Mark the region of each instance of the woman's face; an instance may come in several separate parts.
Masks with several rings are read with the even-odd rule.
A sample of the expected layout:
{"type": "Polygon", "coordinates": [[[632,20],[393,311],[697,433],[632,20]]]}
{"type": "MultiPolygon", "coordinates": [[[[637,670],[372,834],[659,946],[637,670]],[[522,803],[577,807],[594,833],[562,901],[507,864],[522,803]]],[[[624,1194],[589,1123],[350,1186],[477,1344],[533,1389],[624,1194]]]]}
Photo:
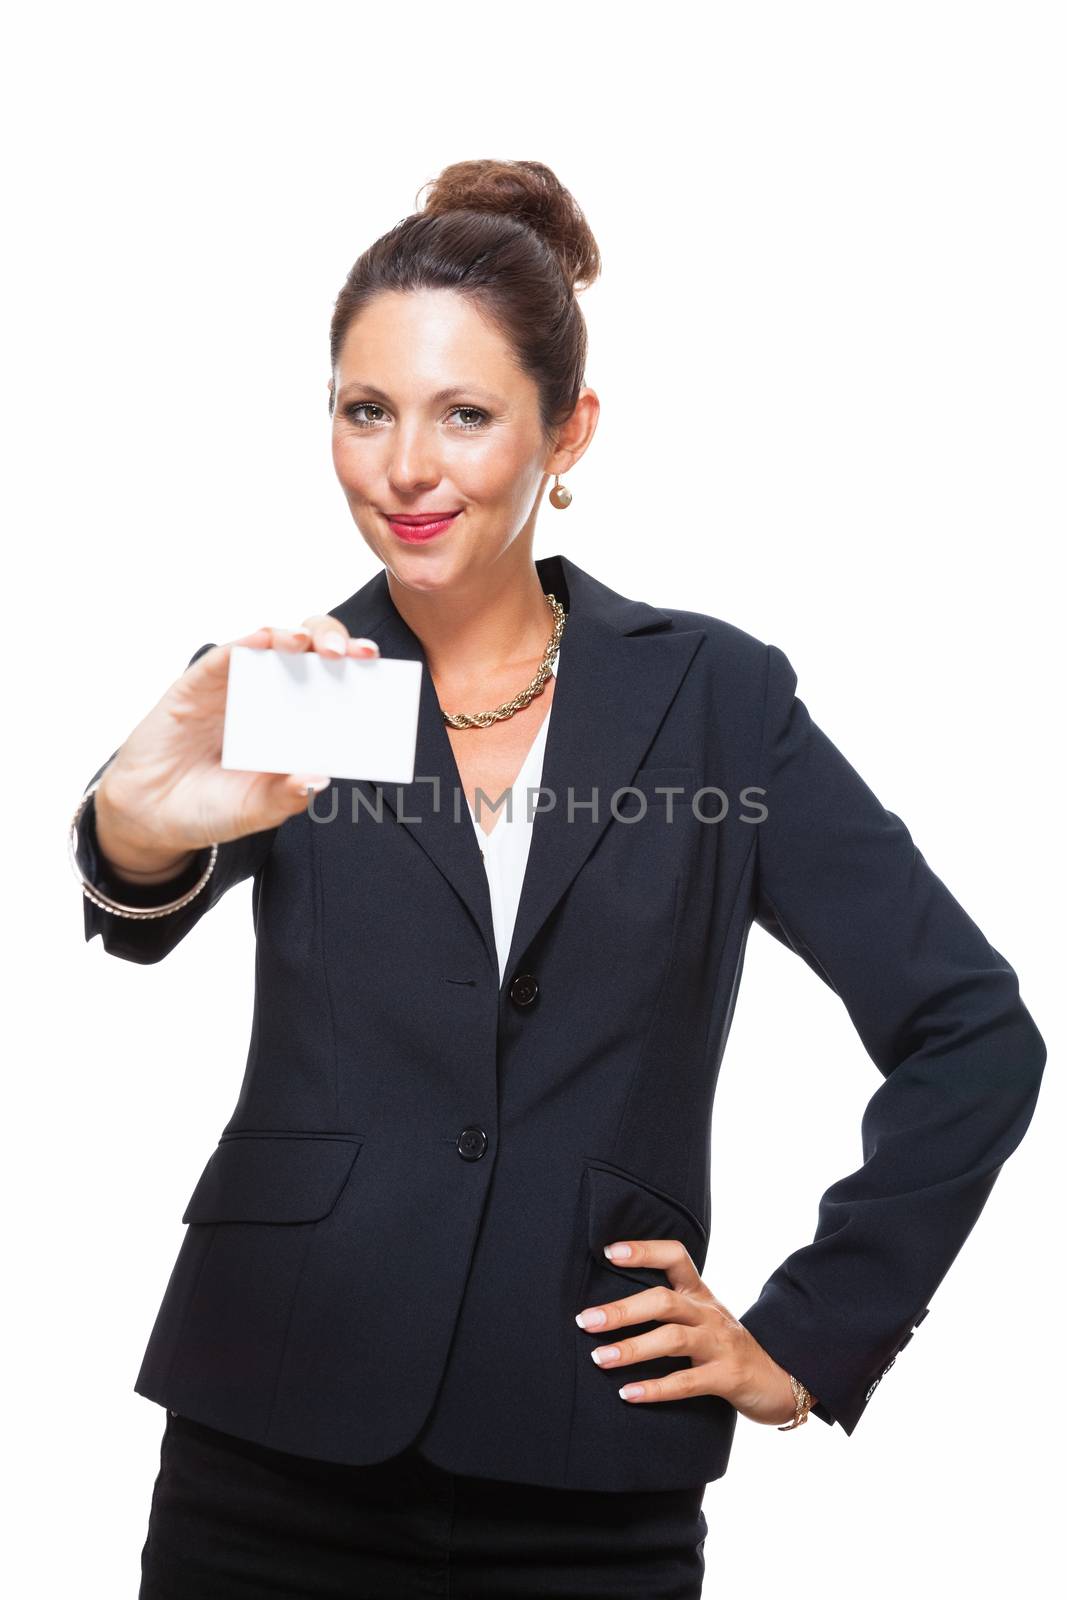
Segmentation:
{"type": "MultiPolygon", "coordinates": [[[[335,371],[332,451],[335,468],[354,519],[367,544],[403,585],[433,591],[486,570],[517,540],[531,531],[547,473],[566,470],[583,450],[558,450],[542,433],[536,384],[517,367],[508,341],[459,294],[443,289],[379,294],[350,325],[335,371]],[[459,512],[444,530],[416,544],[390,525],[389,517],[459,512]]],[[[586,424],[586,444],[595,424],[596,396],[587,390],[568,438],[586,424]]]]}

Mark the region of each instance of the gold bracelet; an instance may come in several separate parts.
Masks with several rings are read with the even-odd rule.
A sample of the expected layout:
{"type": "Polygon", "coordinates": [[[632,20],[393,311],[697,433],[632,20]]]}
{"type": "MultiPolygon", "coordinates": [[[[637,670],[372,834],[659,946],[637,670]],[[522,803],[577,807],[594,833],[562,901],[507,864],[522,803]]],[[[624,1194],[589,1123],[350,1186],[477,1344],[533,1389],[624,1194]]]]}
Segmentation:
{"type": "Polygon", "coordinates": [[[68,851],[73,871],[83,890],[83,894],[95,905],[115,915],[132,919],[151,919],[174,913],[189,904],[203,889],[214,869],[218,854],[218,843],[212,844],[210,857],[198,882],[182,896],[162,906],[149,908],[131,907],[114,900],[88,882],[77,859],[78,840],[77,826],[87,804],[102,780],[102,776],[84,792],[71,821],[68,836],[68,851]]]}
{"type": "Polygon", "coordinates": [[[813,1398],[809,1391],[797,1378],[790,1374],[790,1381],[796,1405],[796,1412],[793,1420],[789,1423],[778,1427],[778,1431],[788,1431],[806,1422],[808,1417],[808,1413],[813,1403],[813,1398]]]}

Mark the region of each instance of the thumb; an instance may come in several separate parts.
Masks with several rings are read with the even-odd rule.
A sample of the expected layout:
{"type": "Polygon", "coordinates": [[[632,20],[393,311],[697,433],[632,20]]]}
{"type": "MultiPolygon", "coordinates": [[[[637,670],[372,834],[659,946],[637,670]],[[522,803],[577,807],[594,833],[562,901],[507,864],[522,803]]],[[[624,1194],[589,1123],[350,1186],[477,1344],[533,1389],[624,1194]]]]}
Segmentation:
{"type": "Polygon", "coordinates": [[[256,809],[259,819],[257,826],[261,828],[278,826],[307,807],[310,799],[328,786],[331,780],[327,775],[301,774],[275,774],[266,779],[256,809]]]}
{"type": "Polygon", "coordinates": [[[294,798],[298,798],[302,801],[306,801],[309,791],[316,793],[320,792],[329,785],[330,779],[329,775],[305,774],[292,774],[285,780],[286,786],[294,798]]]}

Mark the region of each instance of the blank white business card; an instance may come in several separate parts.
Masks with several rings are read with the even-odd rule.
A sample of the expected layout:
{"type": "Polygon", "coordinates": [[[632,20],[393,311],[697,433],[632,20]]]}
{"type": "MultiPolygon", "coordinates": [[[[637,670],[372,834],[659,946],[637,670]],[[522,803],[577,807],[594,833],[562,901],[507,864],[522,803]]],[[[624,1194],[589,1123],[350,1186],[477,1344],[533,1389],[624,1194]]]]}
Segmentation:
{"type": "Polygon", "coordinates": [[[312,650],[295,653],[235,645],[231,647],[221,763],[225,769],[279,773],[303,773],[384,783],[408,783],[413,781],[423,662],[396,658],[328,658],[312,650]]]}

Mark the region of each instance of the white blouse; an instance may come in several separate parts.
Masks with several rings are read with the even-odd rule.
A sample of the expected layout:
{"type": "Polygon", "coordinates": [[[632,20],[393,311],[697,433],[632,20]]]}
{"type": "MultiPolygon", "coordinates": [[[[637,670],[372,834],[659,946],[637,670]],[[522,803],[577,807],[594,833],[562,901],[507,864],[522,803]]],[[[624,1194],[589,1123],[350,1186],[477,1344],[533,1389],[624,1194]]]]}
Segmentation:
{"type": "MultiPolygon", "coordinates": [[[[551,704],[521,768],[511,787],[511,815],[509,820],[506,796],[490,833],[486,834],[475,817],[474,809],[468,798],[468,809],[476,834],[488,880],[501,984],[507,964],[532,835],[533,820],[528,820],[528,807],[536,805],[536,797],[527,793],[539,786],[542,777],[544,751],[552,709],[551,704]]],[[[561,652],[560,647],[552,672],[555,677],[561,652]]]]}

